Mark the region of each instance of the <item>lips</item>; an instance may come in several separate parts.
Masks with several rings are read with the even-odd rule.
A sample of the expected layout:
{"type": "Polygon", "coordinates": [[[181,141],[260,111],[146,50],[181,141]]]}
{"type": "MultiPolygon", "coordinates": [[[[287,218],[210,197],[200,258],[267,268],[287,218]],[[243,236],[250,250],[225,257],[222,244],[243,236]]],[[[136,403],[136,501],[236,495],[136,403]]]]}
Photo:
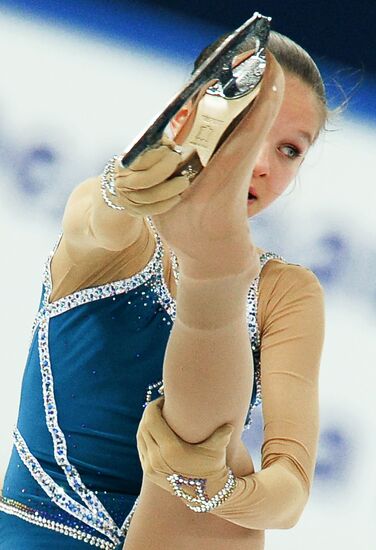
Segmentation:
{"type": "Polygon", "coordinates": [[[257,196],[254,188],[252,187],[250,187],[248,193],[248,200],[257,199],[257,196]]]}

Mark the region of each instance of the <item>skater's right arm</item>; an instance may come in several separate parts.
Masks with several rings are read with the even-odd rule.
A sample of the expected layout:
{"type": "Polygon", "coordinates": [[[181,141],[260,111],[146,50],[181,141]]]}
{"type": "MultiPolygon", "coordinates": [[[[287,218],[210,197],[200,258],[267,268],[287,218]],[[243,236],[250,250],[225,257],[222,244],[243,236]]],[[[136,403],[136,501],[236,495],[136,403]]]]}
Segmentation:
{"type": "Polygon", "coordinates": [[[105,202],[102,195],[100,177],[95,177],[87,179],[73,191],[68,201],[63,220],[63,229],[69,253],[73,257],[80,257],[81,253],[89,248],[101,248],[111,251],[120,251],[132,245],[140,236],[145,227],[143,217],[162,213],[171,208],[181,200],[180,194],[189,186],[188,178],[183,176],[165,181],[173,174],[181,160],[180,155],[173,150],[174,143],[167,138],[163,138],[163,145],[149,150],[133,162],[130,168],[124,169],[116,162],[115,169],[116,198],[107,193],[113,203],[125,209],[120,211],[110,207],[105,202]]]}
{"type": "Polygon", "coordinates": [[[107,197],[124,210],[117,210],[108,206],[102,196],[100,176],[89,178],[74,189],[68,200],[63,219],[63,236],[51,264],[53,289],[50,299],[55,300],[80,289],[107,283],[119,279],[130,277],[144,268],[154,252],[155,241],[145,217],[164,212],[180,202],[182,192],[190,185],[187,176],[171,177],[181,161],[181,155],[173,150],[174,143],[163,137],[163,145],[149,150],[138,158],[127,170],[115,164],[115,174],[116,198],[109,193],[107,197]]]}
{"type": "Polygon", "coordinates": [[[89,178],[77,186],[70,195],[65,210],[63,220],[63,233],[67,251],[72,260],[79,262],[82,256],[94,249],[104,249],[110,251],[118,251],[128,248],[139,238],[144,226],[143,217],[133,216],[126,211],[119,211],[112,209],[105,204],[101,194],[100,176],[89,178]]]}

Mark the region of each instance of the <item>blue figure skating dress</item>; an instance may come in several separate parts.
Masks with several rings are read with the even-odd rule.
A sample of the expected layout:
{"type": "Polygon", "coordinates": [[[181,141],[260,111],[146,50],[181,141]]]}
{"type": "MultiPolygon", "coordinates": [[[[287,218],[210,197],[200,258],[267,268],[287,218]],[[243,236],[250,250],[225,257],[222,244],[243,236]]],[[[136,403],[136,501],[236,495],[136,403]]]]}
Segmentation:
{"type": "MultiPolygon", "coordinates": [[[[153,227],[156,244],[154,255],[143,270],[130,278],[79,291],[53,302],[48,301],[52,290],[50,266],[53,250],[46,264],[40,307],[34,323],[30,348],[23,379],[18,421],[14,433],[14,444],[0,499],[0,550],[18,550],[85,549],[88,545],[108,550],[122,548],[141,488],[142,474],[136,443],[136,432],[146,403],[163,393],[162,369],[165,350],[176,312],[176,304],[167,287],[163,272],[163,243],[153,227]]],[[[259,359],[260,338],[256,320],[258,279],[250,287],[248,298],[248,320],[250,340],[254,357],[255,378],[246,428],[251,423],[251,410],[261,402],[260,366],[259,359]]],[[[271,258],[281,258],[269,252],[261,256],[262,267],[271,258]]],[[[174,257],[175,274],[178,279],[178,264],[174,257]]]]}

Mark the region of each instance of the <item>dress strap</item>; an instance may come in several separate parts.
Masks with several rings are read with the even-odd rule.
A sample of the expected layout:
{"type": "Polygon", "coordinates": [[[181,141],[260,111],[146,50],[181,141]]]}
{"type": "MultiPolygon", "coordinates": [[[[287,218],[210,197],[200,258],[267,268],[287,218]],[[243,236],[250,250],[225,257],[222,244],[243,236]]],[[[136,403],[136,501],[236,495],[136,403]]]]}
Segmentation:
{"type": "Polygon", "coordinates": [[[284,262],[286,261],[279,255],[272,252],[265,252],[260,255],[260,263],[261,267],[260,274],[253,280],[248,293],[247,319],[248,325],[248,329],[253,357],[254,365],[254,380],[256,392],[254,397],[251,400],[244,427],[245,430],[249,429],[252,423],[252,410],[262,402],[261,381],[261,368],[260,353],[261,343],[260,328],[257,321],[258,309],[259,288],[260,276],[265,265],[271,260],[275,259],[284,262]]]}
{"type": "Polygon", "coordinates": [[[51,251],[48,256],[47,260],[45,263],[43,275],[43,283],[44,291],[42,303],[44,307],[46,306],[50,297],[52,290],[52,286],[51,265],[52,259],[61,241],[63,234],[61,231],[51,251]]]}
{"type": "Polygon", "coordinates": [[[265,266],[267,262],[273,259],[283,261],[281,262],[287,263],[287,261],[281,256],[275,253],[268,251],[260,255],[260,259],[261,269],[265,266]]]}

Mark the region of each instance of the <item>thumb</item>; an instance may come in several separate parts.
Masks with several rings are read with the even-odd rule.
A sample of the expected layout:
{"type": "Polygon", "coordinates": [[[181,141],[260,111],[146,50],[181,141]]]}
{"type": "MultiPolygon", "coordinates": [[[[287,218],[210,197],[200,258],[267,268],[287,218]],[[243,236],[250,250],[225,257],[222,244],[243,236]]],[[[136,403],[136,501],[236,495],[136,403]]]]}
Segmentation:
{"type": "Polygon", "coordinates": [[[146,149],[126,168],[119,166],[119,170],[123,173],[128,174],[134,172],[147,170],[156,164],[162,162],[165,158],[167,159],[174,158],[176,162],[176,167],[181,161],[181,148],[165,134],[163,134],[161,140],[153,146],[146,149]]]}
{"type": "Polygon", "coordinates": [[[230,441],[234,428],[231,424],[224,424],[218,428],[205,440],[199,445],[206,450],[218,450],[218,448],[226,448],[230,441]]]}

